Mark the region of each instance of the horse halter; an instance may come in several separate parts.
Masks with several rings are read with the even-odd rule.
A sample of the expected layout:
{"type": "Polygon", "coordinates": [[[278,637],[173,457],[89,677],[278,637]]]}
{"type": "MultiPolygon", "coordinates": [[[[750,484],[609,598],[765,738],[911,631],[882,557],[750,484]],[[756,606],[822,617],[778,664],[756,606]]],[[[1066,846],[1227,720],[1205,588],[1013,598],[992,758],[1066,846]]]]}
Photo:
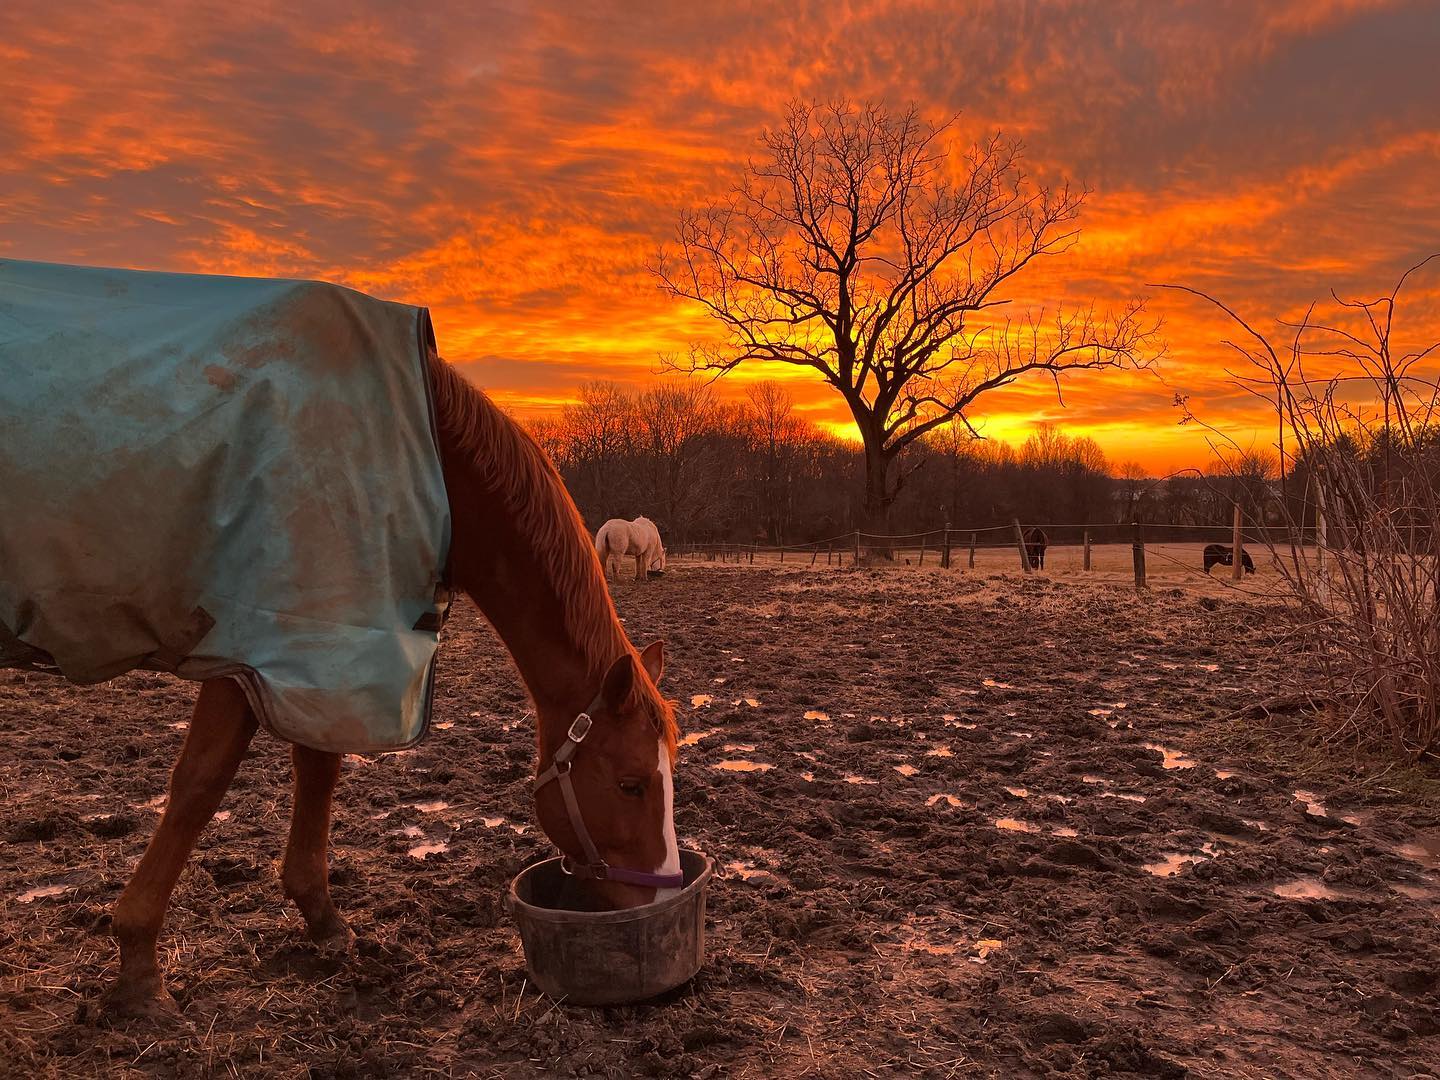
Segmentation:
{"type": "Polygon", "coordinates": [[[608,880],[641,887],[666,888],[679,888],[684,886],[684,873],[664,874],[610,867],[601,857],[585,825],[570,776],[574,758],[593,724],[589,713],[581,712],[568,729],[565,743],[556,752],[551,766],[537,777],[532,790],[537,794],[550,782],[558,780],[571,825],[579,840],[588,862],[576,866],[569,855],[562,852],[561,869],[567,874],[583,879],[608,880]]]}

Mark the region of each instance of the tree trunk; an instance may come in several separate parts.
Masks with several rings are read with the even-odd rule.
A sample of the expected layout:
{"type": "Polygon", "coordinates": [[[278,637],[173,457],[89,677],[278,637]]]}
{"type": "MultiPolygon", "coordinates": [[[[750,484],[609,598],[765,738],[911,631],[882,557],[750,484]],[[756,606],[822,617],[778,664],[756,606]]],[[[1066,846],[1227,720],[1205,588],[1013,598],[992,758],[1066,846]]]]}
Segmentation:
{"type": "MultiPolygon", "coordinates": [[[[882,451],[876,451],[867,447],[866,455],[865,494],[863,512],[863,531],[874,537],[886,537],[891,533],[890,517],[892,507],[898,493],[892,484],[891,473],[892,458],[882,451]]],[[[869,539],[866,545],[872,553],[893,560],[893,552],[887,540],[869,539]]]]}

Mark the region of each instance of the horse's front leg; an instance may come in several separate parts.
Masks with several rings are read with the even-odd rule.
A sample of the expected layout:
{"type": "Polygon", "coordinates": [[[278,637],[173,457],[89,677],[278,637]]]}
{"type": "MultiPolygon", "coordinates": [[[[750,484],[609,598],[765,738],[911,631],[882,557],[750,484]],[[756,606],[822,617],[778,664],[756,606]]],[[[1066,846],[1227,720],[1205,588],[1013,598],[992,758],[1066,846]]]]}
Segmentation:
{"type": "Polygon", "coordinates": [[[344,949],[353,941],[353,935],[331,901],[328,882],[328,848],[333,794],[340,774],[341,758],[338,753],[324,752],[296,745],[292,749],[295,784],[291,826],[282,869],[282,882],[286,896],[295,902],[306,922],[308,934],[312,941],[344,949]]]}
{"type": "Polygon", "coordinates": [[[162,819],[114,911],[111,928],[120,948],[120,972],[103,1005],[106,1011],[120,1016],[154,1015],[176,1011],[175,1003],[165,988],[156,953],[156,945],[170,897],[199,834],[212,817],[230,783],[258,725],[241,688],[228,678],[203,683],[183,748],[171,775],[168,800],[162,819]]]}

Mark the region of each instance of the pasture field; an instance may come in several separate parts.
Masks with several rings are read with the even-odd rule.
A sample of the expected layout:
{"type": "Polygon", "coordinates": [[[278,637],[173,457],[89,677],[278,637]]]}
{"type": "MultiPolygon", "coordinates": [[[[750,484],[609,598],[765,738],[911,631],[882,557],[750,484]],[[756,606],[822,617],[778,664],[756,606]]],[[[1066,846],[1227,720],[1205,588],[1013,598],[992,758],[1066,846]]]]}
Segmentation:
{"type": "Polygon", "coordinates": [[[677,779],[677,831],[721,864],[710,898],[708,964],[693,983],[654,1003],[606,1009],[558,1007],[527,985],[518,939],[499,901],[511,875],[550,851],[529,817],[533,730],[506,655],[472,608],[457,606],[442,654],[434,732],[413,752],[347,761],[337,798],[333,891],[359,937],[353,955],[336,960],[306,944],[276,880],[290,802],[286,748],[262,733],[180,884],[162,946],[171,986],[195,1030],[176,1034],[101,1024],[93,1006],[115,961],[107,915],[152,828],[196,688],[158,675],[135,674],[98,688],[75,688],[39,675],[0,672],[0,1075],[176,1076],[1155,1077],[1440,1077],[1440,805],[1432,776],[1349,774],[1342,756],[1305,753],[1251,719],[1291,662],[1270,640],[1276,612],[1258,592],[1164,584],[1138,596],[1118,569],[1023,579],[1013,565],[963,574],[920,568],[815,570],[674,560],[663,579],[611,585],[634,641],[664,636],[685,739],[677,779]]]}
{"type": "MultiPolygon", "coordinates": [[[[1248,594],[1262,595],[1275,591],[1278,582],[1269,551],[1256,542],[1244,545],[1257,566],[1256,575],[1243,575],[1240,584],[1233,581],[1229,566],[1215,566],[1208,578],[1203,569],[1203,543],[1169,543],[1150,540],[1146,544],[1146,579],[1151,586],[1180,587],[1203,591],[1220,596],[1237,589],[1248,594]]],[[[952,545],[952,573],[1020,575],[1019,553],[1013,543],[997,544],[992,540],[989,546],[977,547],[974,570],[968,568],[968,543],[952,545]]],[[[1092,543],[1091,568],[1085,580],[1092,584],[1133,584],[1133,556],[1131,543],[1092,543]]],[[[787,551],[782,563],[776,551],[760,551],[751,563],[748,554],[741,553],[739,566],[769,567],[820,572],[851,567],[852,556],[848,547],[841,558],[837,548],[834,565],[827,565],[823,548],[812,565],[810,552],[787,551]]],[[[1051,544],[1046,552],[1044,573],[1069,577],[1083,574],[1083,547],[1077,544],[1051,544]]],[[[892,569],[931,570],[939,567],[939,549],[933,545],[925,548],[922,561],[919,546],[894,547],[895,563],[892,569]]],[[[671,555],[671,561],[677,565],[735,565],[732,551],[729,563],[712,562],[702,554],[671,555]]],[[[1314,548],[1306,548],[1310,560],[1314,558],[1314,548]]]]}

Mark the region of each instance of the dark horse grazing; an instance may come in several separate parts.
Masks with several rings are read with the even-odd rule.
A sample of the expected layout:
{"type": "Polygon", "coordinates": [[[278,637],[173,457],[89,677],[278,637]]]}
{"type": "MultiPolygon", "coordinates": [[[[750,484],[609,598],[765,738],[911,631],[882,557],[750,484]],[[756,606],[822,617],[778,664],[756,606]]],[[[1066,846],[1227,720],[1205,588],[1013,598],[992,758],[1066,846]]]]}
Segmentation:
{"type": "MultiPolygon", "coordinates": [[[[661,641],[636,652],[618,620],[590,537],[556,470],[531,438],[436,355],[415,342],[411,321],[409,378],[428,377],[433,420],[425,432],[449,509],[449,580],[472,597],[503,640],[533,700],[537,722],[536,814],[540,826],[565,856],[590,905],[620,910],[648,903],[682,884],[673,817],[672,768],[677,745],[673,706],[657,690],[665,658],[661,641]]],[[[213,817],[261,720],[234,664],[204,675],[184,744],[172,773],[163,817],[113,912],[112,929],[120,950],[120,970],[104,1006],[112,1014],[161,1017],[176,1011],[157,960],[157,942],[172,892],[201,831],[213,817]]],[[[312,940],[345,949],[354,938],[332,901],[327,880],[332,797],[341,771],[341,751],[293,746],[293,811],[281,874],[284,892],[297,906],[312,940]]],[[[194,546],[204,524],[195,504],[234,475],[227,465],[238,451],[228,444],[200,462],[173,462],[163,481],[145,476],[134,487],[141,499],[171,493],[161,485],[186,484],[178,513],[194,518],[192,534],[180,528],[180,543],[194,546]]],[[[278,347],[193,358],[205,375],[191,381],[216,400],[268,363],[284,371],[291,344],[282,321],[278,347]]],[[[181,316],[200,321],[241,287],[213,279],[131,274],[111,294],[182,287],[198,298],[181,316]]],[[[354,415],[320,413],[328,422],[308,449],[281,462],[286,477],[310,478],[305,454],[334,455],[366,429],[354,415]]],[[[77,280],[76,303],[106,302],[98,271],[0,263],[0,277],[77,280]]],[[[319,342],[348,341],[362,307],[336,290],[318,323],[319,342]]],[[[309,652],[361,667],[334,636],[346,628],[317,609],[309,652]]],[[[366,565],[341,585],[381,592],[389,569],[366,565]]],[[[356,512],[335,519],[336,548],[374,525],[356,512]]],[[[343,729],[355,717],[336,714],[335,697],[310,696],[313,713],[343,729]]],[[[169,385],[157,397],[187,425],[206,411],[180,409],[181,393],[169,385]]],[[[260,513],[241,490],[221,508],[233,516],[260,513]]],[[[357,362],[353,349],[331,345],[321,352],[335,365],[357,362]]],[[[0,290],[0,305],[24,305],[36,290],[0,290]]],[[[42,383],[45,364],[28,356],[15,369],[42,383]]],[[[312,295],[309,284],[280,283],[280,297],[312,295]]],[[[269,552],[295,551],[285,534],[268,535],[269,552]]],[[[16,558],[0,568],[7,585],[23,581],[16,558]]],[[[11,647],[36,630],[33,620],[9,631],[11,647]]],[[[343,507],[367,494],[357,488],[324,505],[343,507]]],[[[42,417],[70,415],[52,393],[42,417]]],[[[342,668],[343,691],[369,673],[342,668]]],[[[324,576],[328,566],[295,567],[296,577],[324,576]]],[[[61,337],[38,334],[31,345],[39,351],[61,337]]],[[[127,454],[144,442],[145,431],[120,444],[127,454]]],[[[73,580],[68,594],[90,596],[73,580]]],[[[86,436],[77,412],[71,430],[86,436]]],[[[149,309],[130,302],[121,314],[149,309]]],[[[40,545],[11,553],[23,557],[40,545]]],[[[251,294],[271,286],[250,284],[251,294]]]]}
{"type": "MultiPolygon", "coordinates": [[[[1233,566],[1232,546],[1218,544],[1208,544],[1203,550],[1203,559],[1204,571],[1208,575],[1214,565],[1233,566]]],[[[1255,566],[1248,552],[1241,547],[1241,558],[1244,572],[1251,574],[1255,573],[1255,566]]]]}
{"type": "Polygon", "coordinates": [[[1048,537],[1042,529],[1032,526],[1023,531],[1022,536],[1026,554],[1031,567],[1037,569],[1043,569],[1046,549],[1048,545],[1048,537]]]}

